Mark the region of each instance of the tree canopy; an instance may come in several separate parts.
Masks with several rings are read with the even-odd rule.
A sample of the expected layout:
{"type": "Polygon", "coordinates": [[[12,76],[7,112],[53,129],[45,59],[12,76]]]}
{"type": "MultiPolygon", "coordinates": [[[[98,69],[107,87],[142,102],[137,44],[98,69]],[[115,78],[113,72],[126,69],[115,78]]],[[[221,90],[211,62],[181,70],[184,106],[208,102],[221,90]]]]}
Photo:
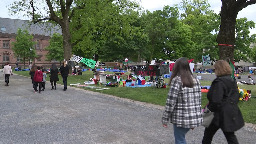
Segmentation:
{"type": "Polygon", "coordinates": [[[61,62],[64,58],[63,43],[63,39],[62,35],[58,34],[59,33],[54,33],[50,40],[49,46],[45,49],[49,51],[48,52],[46,56],[48,58],[46,59],[50,61],[52,60],[59,61],[61,62]]]}
{"type": "MultiPolygon", "coordinates": [[[[250,44],[255,42],[255,35],[250,35],[249,30],[255,27],[255,23],[244,18],[236,20],[237,13],[242,9],[250,5],[254,4],[256,0],[242,1],[244,0],[222,0],[222,8],[221,15],[214,13],[207,0],[184,0],[178,5],[170,6],[166,6],[161,10],[151,11],[141,11],[139,4],[131,0],[61,0],[57,1],[51,0],[41,0],[44,4],[37,4],[39,1],[32,0],[28,1],[19,0],[21,1],[14,3],[11,9],[15,12],[26,10],[28,15],[32,16],[32,20],[35,22],[46,20],[59,24],[62,27],[64,59],[68,59],[73,54],[102,61],[123,61],[126,57],[133,61],[139,61],[143,60],[150,61],[153,59],[174,60],[180,57],[186,57],[195,59],[195,62],[200,62],[203,55],[209,54],[213,60],[226,59],[238,61],[241,60],[250,61],[253,56],[252,49],[249,48],[250,44]],[[40,11],[38,6],[43,7],[47,12],[40,11]]],[[[49,50],[52,51],[56,46],[50,45],[53,49],[49,50]]]]}
{"type": "Polygon", "coordinates": [[[26,61],[30,61],[30,59],[32,59],[36,57],[35,48],[35,44],[36,44],[33,40],[33,36],[26,30],[18,29],[17,34],[15,39],[16,41],[12,43],[13,47],[12,48],[14,52],[14,54],[17,58],[21,58],[24,63],[24,67],[25,67],[25,63],[26,61]]]}

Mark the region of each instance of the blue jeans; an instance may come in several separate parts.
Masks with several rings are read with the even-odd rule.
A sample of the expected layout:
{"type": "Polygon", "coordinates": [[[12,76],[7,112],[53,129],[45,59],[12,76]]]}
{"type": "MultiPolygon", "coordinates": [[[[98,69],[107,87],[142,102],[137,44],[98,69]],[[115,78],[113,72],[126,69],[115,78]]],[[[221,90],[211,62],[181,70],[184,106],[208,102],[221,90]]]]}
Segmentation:
{"type": "Polygon", "coordinates": [[[186,140],[185,137],[186,133],[191,129],[189,128],[187,128],[177,127],[176,124],[173,124],[174,134],[175,140],[175,144],[186,144],[186,140]]]}

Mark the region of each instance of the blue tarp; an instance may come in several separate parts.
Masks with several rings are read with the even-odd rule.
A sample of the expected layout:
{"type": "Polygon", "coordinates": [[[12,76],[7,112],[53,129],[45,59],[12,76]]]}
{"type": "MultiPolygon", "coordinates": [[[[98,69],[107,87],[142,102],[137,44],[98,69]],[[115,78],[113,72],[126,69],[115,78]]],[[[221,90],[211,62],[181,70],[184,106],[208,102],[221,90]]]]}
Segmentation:
{"type": "Polygon", "coordinates": [[[201,89],[210,89],[210,86],[201,86],[201,89]]]}
{"type": "MultiPolygon", "coordinates": [[[[106,69],[96,69],[96,71],[103,71],[116,72],[123,72],[124,73],[128,71],[116,69],[104,68],[106,69]]],[[[82,69],[83,72],[89,70],[91,71],[93,69],[82,69]]]]}

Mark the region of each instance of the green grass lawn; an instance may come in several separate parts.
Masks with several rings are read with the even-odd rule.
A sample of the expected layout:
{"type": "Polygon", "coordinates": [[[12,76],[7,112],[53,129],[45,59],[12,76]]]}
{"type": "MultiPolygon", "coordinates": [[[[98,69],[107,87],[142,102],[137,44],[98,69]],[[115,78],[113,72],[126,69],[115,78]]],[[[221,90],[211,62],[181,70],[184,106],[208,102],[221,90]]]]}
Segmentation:
{"type": "MultiPolygon", "coordinates": [[[[115,96],[134,100],[158,105],[164,106],[166,100],[169,87],[160,89],[152,87],[139,88],[121,87],[107,87],[110,89],[106,90],[98,91],[94,89],[87,88],[83,88],[85,89],[115,96]]],[[[246,101],[241,101],[239,102],[239,106],[242,112],[244,118],[247,123],[252,123],[256,124],[256,86],[254,85],[239,85],[239,88],[251,90],[252,92],[252,98],[245,102],[246,101]]],[[[92,71],[85,71],[87,72],[83,72],[83,75],[79,75],[69,76],[68,79],[68,85],[72,84],[79,83],[83,84],[85,81],[89,81],[90,78],[93,78],[93,74],[92,71]]],[[[16,74],[22,75],[30,77],[28,71],[15,71],[16,74]]],[[[207,102],[206,93],[202,93],[202,106],[206,105],[207,102]]],[[[202,86],[204,86],[211,85],[211,81],[200,81],[202,86]]],[[[60,81],[57,82],[62,85],[62,79],[59,75],[60,81]]],[[[49,82],[49,75],[47,75],[47,79],[49,82]]],[[[169,81],[165,78],[165,82],[169,81]]],[[[96,86],[99,87],[106,87],[104,86],[96,86]]]]}

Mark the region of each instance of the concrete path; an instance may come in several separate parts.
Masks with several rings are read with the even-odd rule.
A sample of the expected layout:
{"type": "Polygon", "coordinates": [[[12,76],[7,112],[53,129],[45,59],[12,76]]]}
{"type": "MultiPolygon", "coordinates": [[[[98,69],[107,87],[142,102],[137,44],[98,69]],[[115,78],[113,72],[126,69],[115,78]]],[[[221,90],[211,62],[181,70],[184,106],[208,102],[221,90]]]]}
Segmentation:
{"type": "MultiPolygon", "coordinates": [[[[167,128],[163,128],[161,122],[163,107],[140,103],[118,98],[111,96],[69,87],[67,91],[63,92],[63,86],[58,85],[56,90],[50,90],[50,85],[47,81],[45,90],[41,94],[33,92],[32,86],[30,78],[14,75],[10,77],[10,86],[4,86],[4,77],[0,72],[0,144],[88,144],[96,143],[99,144],[107,143],[116,144],[170,144],[174,143],[172,124],[167,128]]],[[[236,133],[241,144],[256,144],[256,131],[251,128],[246,126],[236,133]]],[[[188,144],[200,144],[203,136],[204,127],[199,127],[187,133],[187,140],[188,144]]],[[[213,144],[226,144],[226,141],[221,131],[218,131],[214,138],[213,144]]]]}

